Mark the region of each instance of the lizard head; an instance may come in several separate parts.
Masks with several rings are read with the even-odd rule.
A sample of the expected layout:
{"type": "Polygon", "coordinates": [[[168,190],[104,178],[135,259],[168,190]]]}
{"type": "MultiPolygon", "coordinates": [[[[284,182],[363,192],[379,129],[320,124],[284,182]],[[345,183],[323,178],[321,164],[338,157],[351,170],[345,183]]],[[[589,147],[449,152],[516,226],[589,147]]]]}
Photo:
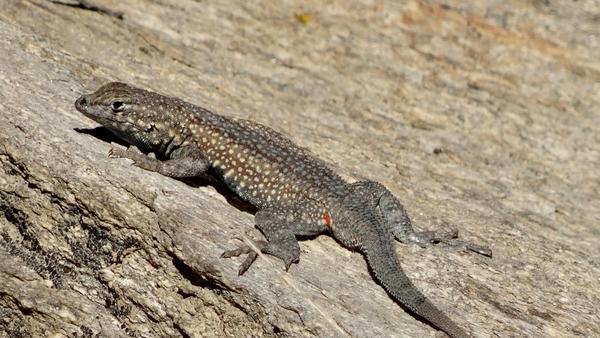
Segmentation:
{"type": "Polygon", "coordinates": [[[130,144],[152,151],[160,150],[169,139],[168,133],[169,127],[162,123],[165,118],[163,102],[165,98],[161,95],[153,93],[119,82],[112,82],[102,86],[93,93],[81,95],[75,102],[75,109],[97,122],[130,144]]]}

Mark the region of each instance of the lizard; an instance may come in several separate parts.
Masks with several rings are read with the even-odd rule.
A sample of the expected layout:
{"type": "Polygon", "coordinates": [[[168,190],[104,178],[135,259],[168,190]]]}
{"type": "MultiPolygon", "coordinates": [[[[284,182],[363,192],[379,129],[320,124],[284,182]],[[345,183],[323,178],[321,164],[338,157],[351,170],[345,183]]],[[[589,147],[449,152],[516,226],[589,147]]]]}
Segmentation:
{"type": "MultiPolygon", "coordinates": [[[[109,153],[110,157],[131,159],[137,167],[175,178],[209,176],[218,179],[238,196],[256,207],[255,224],[266,238],[255,242],[255,247],[262,252],[281,259],[287,272],[292,263],[299,262],[300,248],[296,236],[313,236],[328,233],[344,246],[363,254],[374,278],[396,302],[453,338],[470,337],[467,333],[438,308],[417,289],[402,269],[394,247],[394,239],[423,246],[456,238],[458,234],[457,230],[415,231],[403,205],[384,185],[373,181],[347,182],[324,162],[273,129],[253,121],[226,117],[180,99],[163,95],[118,82],[109,82],[92,93],[81,95],[75,102],[76,109],[109,130],[129,145],[127,149],[112,147],[109,153]]],[[[242,275],[257,258],[258,254],[249,244],[243,244],[236,248],[225,251],[221,256],[226,258],[247,255],[237,272],[242,275]]]]}

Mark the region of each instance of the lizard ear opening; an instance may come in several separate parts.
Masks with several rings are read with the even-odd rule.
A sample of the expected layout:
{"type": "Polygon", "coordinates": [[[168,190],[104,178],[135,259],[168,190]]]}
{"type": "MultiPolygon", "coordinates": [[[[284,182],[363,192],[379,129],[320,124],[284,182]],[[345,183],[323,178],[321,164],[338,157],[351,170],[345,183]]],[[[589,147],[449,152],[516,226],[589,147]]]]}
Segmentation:
{"type": "Polygon", "coordinates": [[[120,101],[113,101],[110,106],[113,112],[121,112],[124,110],[125,106],[124,102],[120,101]]]}

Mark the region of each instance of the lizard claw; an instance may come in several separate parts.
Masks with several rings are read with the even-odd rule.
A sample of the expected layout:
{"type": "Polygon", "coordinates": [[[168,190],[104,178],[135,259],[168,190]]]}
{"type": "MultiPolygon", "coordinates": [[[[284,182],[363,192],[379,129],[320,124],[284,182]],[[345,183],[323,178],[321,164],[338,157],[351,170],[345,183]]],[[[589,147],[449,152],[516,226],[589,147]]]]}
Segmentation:
{"type": "MultiPolygon", "coordinates": [[[[221,258],[226,258],[237,257],[246,254],[248,255],[242,264],[240,264],[238,271],[238,275],[243,275],[254,262],[258,257],[258,252],[251,246],[247,244],[241,244],[238,248],[230,250],[225,251],[221,254],[221,258]]],[[[258,250],[263,251],[268,244],[266,241],[258,241],[254,243],[254,244],[258,250]]],[[[236,239],[243,240],[242,238],[236,236],[236,239]]]]}
{"type": "Polygon", "coordinates": [[[489,247],[476,244],[472,243],[468,243],[466,246],[466,249],[490,258],[492,257],[492,251],[489,247]]]}
{"type": "Polygon", "coordinates": [[[239,266],[238,271],[238,275],[243,275],[249,268],[254,262],[257,259],[258,255],[255,251],[253,251],[249,253],[247,257],[241,265],[239,266]]]}
{"type": "Polygon", "coordinates": [[[130,146],[126,149],[111,147],[108,154],[110,158],[122,158],[132,160],[134,165],[142,169],[151,171],[158,172],[159,170],[160,161],[157,160],[152,156],[147,155],[141,152],[136,146],[130,146]]]}
{"type": "Polygon", "coordinates": [[[458,230],[450,228],[440,229],[442,230],[432,231],[412,232],[407,234],[403,233],[395,234],[397,239],[405,243],[413,243],[418,245],[423,248],[433,244],[442,243],[454,248],[459,248],[460,251],[465,250],[471,251],[487,257],[492,257],[492,251],[489,247],[472,243],[466,242],[462,240],[458,240],[458,230]]]}
{"type": "Polygon", "coordinates": [[[240,275],[244,274],[257,258],[259,254],[259,250],[262,253],[271,255],[281,259],[284,263],[285,271],[288,271],[292,263],[297,263],[299,260],[299,251],[293,250],[289,250],[289,248],[282,249],[281,247],[267,241],[261,240],[253,243],[254,247],[248,244],[241,244],[238,248],[226,251],[221,254],[221,258],[226,258],[237,257],[246,254],[248,255],[239,268],[238,273],[240,275]],[[258,249],[258,251],[254,250],[258,249]]]}
{"type": "Polygon", "coordinates": [[[287,271],[288,271],[291,266],[292,263],[298,262],[298,260],[289,260],[286,262],[284,262],[285,266],[284,268],[286,272],[287,271]]]}
{"type": "Polygon", "coordinates": [[[250,254],[248,253],[254,252],[250,246],[246,245],[242,245],[235,249],[229,250],[223,252],[220,257],[222,258],[226,258],[237,257],[244,254],[250,254]]]}
{"type": "Polygon", "coordinates": [[[458,237],[458,230],[454,229],[443,229],[445,230],[414,232],[409,234],[405,237],[410,242],[417,244],[422,247],[425,247],[431,244],[439,243],[441,242],[446,243],[449,241],[458,237]]]}
{"type": "Polygon", "coordinates": [[[119,148],[112,147],[109,149],[108,156],[110,158],[124,158],[125,152],[124,150],[119,148]]]}

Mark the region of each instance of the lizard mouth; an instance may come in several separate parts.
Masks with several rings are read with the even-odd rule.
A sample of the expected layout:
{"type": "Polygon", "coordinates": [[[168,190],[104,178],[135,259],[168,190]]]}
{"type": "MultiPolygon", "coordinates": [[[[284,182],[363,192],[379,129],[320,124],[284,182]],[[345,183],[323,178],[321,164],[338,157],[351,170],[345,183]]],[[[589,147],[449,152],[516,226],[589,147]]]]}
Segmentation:
{"type": "Polygon", "coordinates": [[[100,116],[99,115],[99,114],[93,110],[95,109],[89,105],[90,100],[89,95],[84,94],[79,97],[75,102],[75,108],[80,112],[89,117],[94,119],[100,116]]]}
{"type": "Polygon", "coordinates": [[[87,112],[86,111],[88,100],[87,95],[81,95],[75,102],[75,108],[79,111],[83,113],[87,112]]]}
{"type": "Polygon", "coordinates": [[[107,121],[114,121],[114,117],[95,106],[90,104],[90,95],[84,94],[79,97],[75,102],[75,108],[80,112],[86,116],[98,122],[107,121]]]}

